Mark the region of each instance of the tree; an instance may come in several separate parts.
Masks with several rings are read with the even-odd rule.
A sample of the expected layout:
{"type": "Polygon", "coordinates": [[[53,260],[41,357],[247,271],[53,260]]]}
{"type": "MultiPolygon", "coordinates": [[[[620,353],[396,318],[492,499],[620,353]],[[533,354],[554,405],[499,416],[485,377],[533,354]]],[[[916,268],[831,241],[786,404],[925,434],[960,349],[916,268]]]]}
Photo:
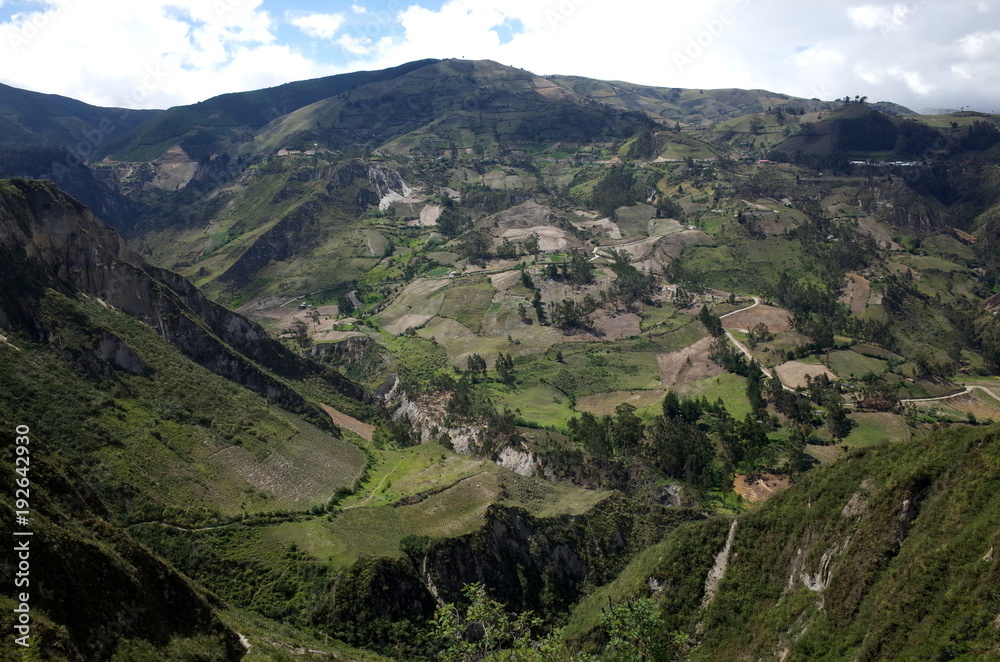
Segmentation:
{"type": "Polygon", "coordinates": [[[501,244],[496,250],[496,255],[498,258],[511,259],[518,257],[518,249],[508,238],[504,238],[501,243],[501,244]]]}
{"type": "MultiPolygon", "coordinates": [[[[507,612],[503,604],[489,597],[482,584],[465,585],[463,594],[470,604],[463,610],[453,604],[447,604],[437,610],[431,622],[432,630],[430,639],[437,650],[433,654],[433,659],[445,662],[479,662],[487,660],[495,662],[596,662],[595,658],[587,654],[571,652],[561,636],[543,637],[539,635],[543,621],[533,616],[532,612],[516,613],[507,612]]],[[[640,621],[624,618],[622,633],[637,631],[643,634],[640,621]]],[[[671,658],[650,658],[654,660],[671,658]]]]}
{"type": "Polygon", "coordinates": [[[579,418],[573,417],[568,421],[567,426],[572,436],[584,446],[590,454],[599,459],[606,459],[611,456],[612,451],[608,438],[608,417],[603,421],[589,412],[583,412],[579,418]]]}
{"type": "Polygon", "coordinates": [[[467,357],[467,369],[469,373],[478,374],[486,374],[487,366],[485,359],[477,353],[473,353],[467,357]]]}
{"type": "Polygon", "coordinates": [[[312,309],[306,314],[312,321],[314,325],[318,327],[320,315],[317,309],[312,309]]]}
{"type": "Polygon", "coordinates": [[[306,349],[312,344],[312,340],[308,334],[308,327],[305,321],[300,318],[297,318],[293,321],[291,330],[293,339],[295,340],[302,349],[306,349]]]}
{"type": "Polygon", "coordinates": [[[537,255],[539,251],[539,237],[537,233],[533,233],[524,241],[523,246],[526,253],[532,255],[537,255]]]}
{"type": "Polygon", "coordinates": [[[540,324],[545,324],[545,316],[540,291],[535,290],[532,302],[532,305],[536,312],[536,315],[540,324]]]}
{"type": "Polygon", "coordinates": [[[514,372],[514,365],[512,356],[499,353],[495,363],[495,368],[501,382],[507,385],[513,385],[515,381],[514,372]]]}
{"type": "Polygon", "coordinates": [[[604,612],[604,623],[609,639],[603,659],[609,662],[664,662],[680,659],[680,643],[686,638],[679,633],[667,634],[661,608],[651,598],[636,598],[611,605],[609,610],[604,612]]]}
{"type": "Polygon", "coordinates": [[[616,407],[613,421],[610,432],[610,439],[612,447],[618,454],[628,451],[633,451],[637,449],[643,436],[643,426],[642,421],[635,413],[635,407],[628,403],[622,403],[616,407]]]}
{"type": "Polygon", "coordinates": [[[709,311],[707,305],[703,305],[699,313],[698,318],[709,332],[712,335],[718,338],[724,334],[722,323],[720,318],[709,311]]]}
{"type": "Polygon", "coordinates": [[[480,261],[488,259],[492,256],[490,251],[492,243],[491,238],[487,235],[481,232],[471,232],[460,240],[460,246],[463,252],[467,255],[474,261],[480,261]]]}
{"type": "Polygon", "coordinates": [[[338,301],[338,311],[339,315],[344,317],[349,316],[354,312],[355,308],[351,299],[347,294],[339,296],[338,301]]]}

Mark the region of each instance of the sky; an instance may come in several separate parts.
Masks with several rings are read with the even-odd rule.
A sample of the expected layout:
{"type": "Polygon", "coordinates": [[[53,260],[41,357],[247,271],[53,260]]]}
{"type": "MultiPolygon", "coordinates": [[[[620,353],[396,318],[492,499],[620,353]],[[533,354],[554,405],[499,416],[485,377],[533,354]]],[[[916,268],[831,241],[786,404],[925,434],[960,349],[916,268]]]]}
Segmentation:
{"type": "Polygon", "coordinates": [[[541,74],[566,74],[660,86],[702,89],[728,87],[757,88],[828,101],[848,94],[898,102],[917,111],[968,108],[989,112],[1000,111],[1000,0],[826,0],[701,0],[389,0],[0,0],[0,82],[26,89],[69,96],[95,105],[137,108],[161,108],[196,102],[222,93],[248,90],[350,71],[380,69],[423,58],[490,59],[541,74]]]}

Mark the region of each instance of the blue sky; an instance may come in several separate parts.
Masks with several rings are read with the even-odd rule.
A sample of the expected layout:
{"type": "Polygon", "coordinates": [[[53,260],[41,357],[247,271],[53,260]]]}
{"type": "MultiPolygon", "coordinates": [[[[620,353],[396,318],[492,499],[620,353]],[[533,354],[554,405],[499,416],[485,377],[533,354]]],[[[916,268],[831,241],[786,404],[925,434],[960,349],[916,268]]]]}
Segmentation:
{"type": "Polygon", "coordinates": [[[671,87],[715,88],[726,87],[763,88],[798,96],[834,99],[847,93],[898,102],[918,110],[967,106],[984,111],[1000,111],[1000,0],[870,0],[790,3],[784,0],[521,0],[0,0],[0,83],[65,95],[95,104],[134,107],[164,107],[198,101],[219,94],[362,69],[378,69],[428,57],[491,59],[543,75],[560,73],[671,87]]]}

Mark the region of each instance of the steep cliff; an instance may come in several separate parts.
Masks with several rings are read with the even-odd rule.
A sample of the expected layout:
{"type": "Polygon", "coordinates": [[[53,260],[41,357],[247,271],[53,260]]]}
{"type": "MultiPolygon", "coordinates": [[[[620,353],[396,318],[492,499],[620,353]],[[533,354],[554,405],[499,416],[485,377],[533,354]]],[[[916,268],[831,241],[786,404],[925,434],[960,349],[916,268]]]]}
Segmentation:
{"type": "Polygon", "coordinates": [[[609,498],[584,515],[539,519],[517,508],[494,506],[488,510],[485,525],[475,533],[448,539],[411,538],[404,541],[405,558],[364,558],[336,577],[320,620],[347,640],[365,641],[386,645],[399,642],[399,633],[418,628],[440,603],[460,600],[463,585],[481,581],[493,594],[513,608],[553,616],[567,609],[589,589],[612,580],[635,553],[663,537],[665,533],[683,522],[702,519],[703,515],[693,510],[644,505],[619,495],[609,498]]]}
{"type": "MultiPolygon", "coordinates": [[[[3,290],[0,294],[0,328],[22,331],[37,339],[53,339],[53,330],[41,314],[40,301],[46,289],[89,295],[146,323],[176,348],[210,370],[303,415],[318,425],[329,427],[329,419],[280,379],[317,376],[348,397],[364,398],[363,389],[332,370],[320,367],[293,353],[267,335],[262,327],[208,300],[191,283],[171,272],[150,266],[126,244],[116,232],[99,221],[89,210],[47,182],[11,180],[0,183],[0,232],[3,290]]],[[[101,363],[114,354],[115,340],[108,338],[94,359],[101,363]]]]}
{"type": "MultiPolygon", "coordinates": [[[[220,605],[112,523],[107,508],[87,482],[53,455],[53,450],[38,437],[30,434],[30,516],[27,527],[21,523],[16,530],[31,530],[27,545],[27,572],[12,553],[0,556],[0,581],[12,588],[16,571],[29,581],[17,590],[28,596],[30,637],[30,649],[22,649],[34,657],[6,657],[15,648],[8,633],[14,632],[15,604],[6,592],[0,600],[0,624],[8,635],[0,648],[3,659],[37,659],[88,662],[109,659],[126,639],[155,650],[173,647],[200,650],[204,660],[240,660],[245,652],[237,634],[222,623],[213,610],[220,605]]],[[[8,489],[0,495],[0,526],[7,532],[14,530],[14,502],[8,489]]],[[[11,485],[20,477],[7,453],[0,470],[5,485],[11,485]]],[[[14,430],[12,422],[0,416],[4,430],[14,430]]]]}

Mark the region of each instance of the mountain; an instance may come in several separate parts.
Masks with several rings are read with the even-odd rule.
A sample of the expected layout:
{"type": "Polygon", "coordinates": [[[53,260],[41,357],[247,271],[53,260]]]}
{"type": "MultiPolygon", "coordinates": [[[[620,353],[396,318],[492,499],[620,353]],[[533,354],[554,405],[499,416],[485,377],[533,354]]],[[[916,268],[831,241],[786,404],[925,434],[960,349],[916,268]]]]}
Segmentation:
{"type": "Polygon", "coordinates": [[[370,72],[356,72],[305,81],[289,83],[270,88],[248,92],[225,94],[191,105],[171,108],[149,122],[103,145],[98,154],[118,160],[147,161],[156,158],[173,145],[179,145],[196,160],[207,157],[232,142],[248,138],[252,133],[271,121],[305,106],[361,86],[393,78],[434,63],[436,60],[421,60],[385,70],[370,72]]]}
{"type": "Polygon", "coordinates": [[[162,111],[96,107],[64,96],[34,92],[0,84],[0,144],[43,146],[63,146],[79,153],[78,162],[90,157],[95,150],[114,137],[124,134],[158,115],[162,111]]]}
{"type": "MultiPolygon", "coordinates": [[[[0,417],[5,424],[31,427],[30,473],[12,459],[3,463],[5,476],[30,478],[32,547],[32,614],[37,614],[32,641],[44,659],[101,660],[132,651],[144,659],[156,659],[153,648],[176,660],[195,650],[214,659],[240,660],[245,650],[238,636],[220,618],[223,602],[192,583],[134,539],[133,527],[140,522],[165,527],[231,526],[249,517],[324,508],[337,489],[350,490],[366,467],[364,452],[345,440],[315,399],[360,409],[360,388],[337,374],[292,353],[252,323],[212,303],[177,275],[149,266],[83,206],[45,181],[0,180],[0,233],[3,249],[0,353],[0,417]]],[[[13,508],[5,509],[8,531],[13,527],[13,508]]],[[[2,573],[12,581],[13,565],[4,565],[2,573]]]]}
{"type": "MultiPolygon", "coordinates": [[[[888,102],[806,100],[761,90],[677,90],[527,72],[486,61],[436,60],[214,99],[156,115],[107,152],[52,181],[0,181],[0,421],[31,426],[55,483],[39,480],[39,532],[83,550],[104,530],[109,542],[96,562],[126,588],[76,618],[46,593],[39,599],[51,658],[72,659],[84,629],[106,624],[98,659],[159,659],[251,659],[557,659],[768,660],[990,659],[997,655],[994,470],[1000,412],[997,229],[1000,219],[1000,120],[987,114],[914,115],[888,102]],[[163,614],[157,572],[197,617],[163,614]],[[130,621],[114,604],[134,597],[152,618],[130,621]],[[73,484],[83,503],[49,503],[73,484]]],[[[0,151],[2,171],[51,178],[53,156],[38,147],[0,151]]],[[[82,574],[72,595],[94,587],[82,574]]]]}

